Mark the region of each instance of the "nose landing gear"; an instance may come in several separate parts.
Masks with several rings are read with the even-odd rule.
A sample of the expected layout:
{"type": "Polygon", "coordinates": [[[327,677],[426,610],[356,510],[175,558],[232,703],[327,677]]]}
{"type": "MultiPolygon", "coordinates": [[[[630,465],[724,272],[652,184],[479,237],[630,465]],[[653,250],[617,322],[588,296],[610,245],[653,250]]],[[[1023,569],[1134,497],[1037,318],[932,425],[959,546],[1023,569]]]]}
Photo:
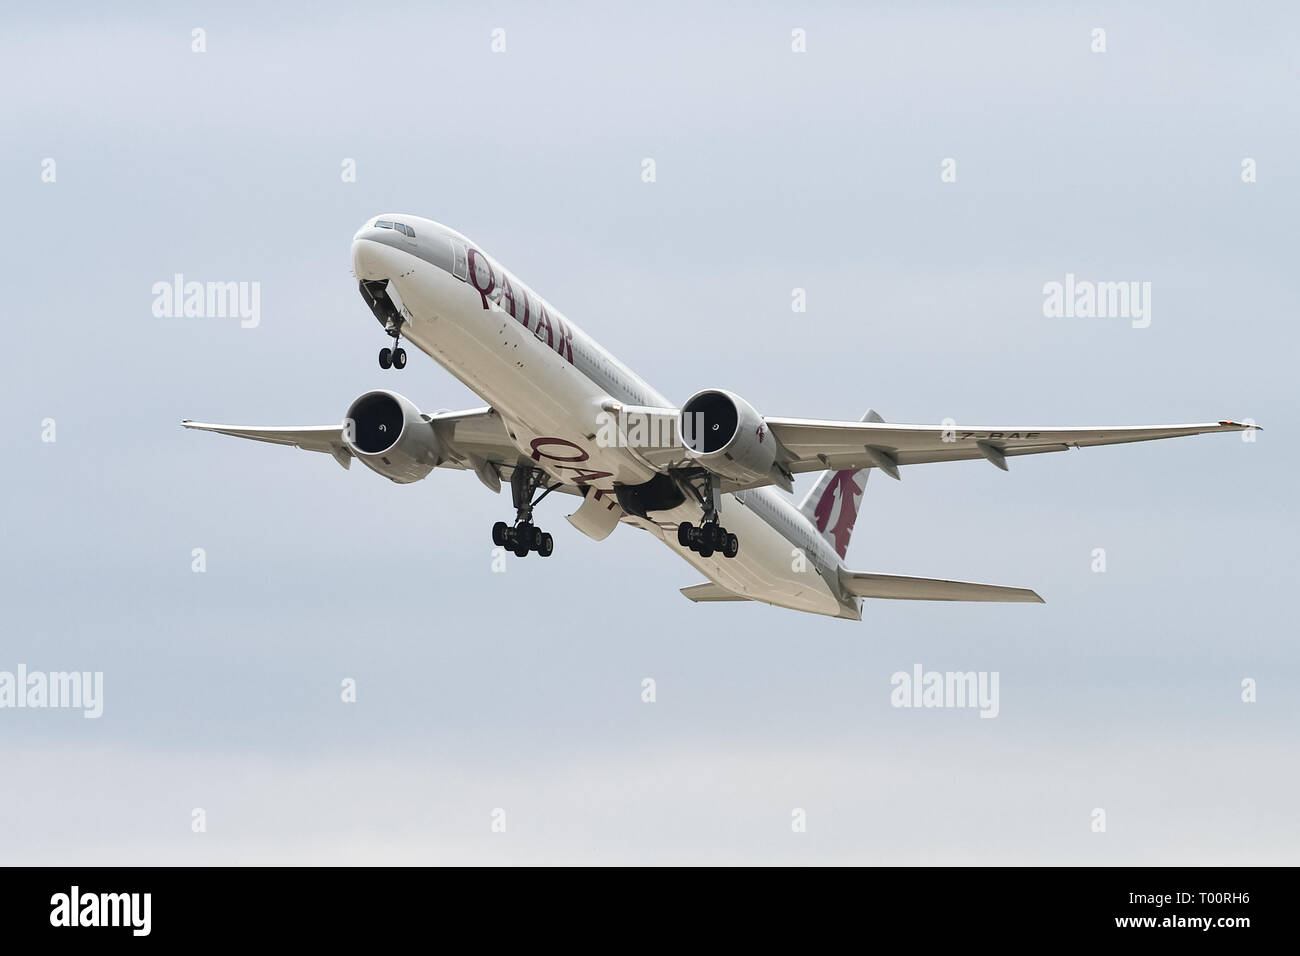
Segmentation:
{"type": "Polygon", "coordinates": [[[539,469],[517,466],[511,477],[512,495],[518,516],[512,526],[503,521],[496,522],[492,529],[492,539],[495,546],[509,548],[519,558],[525,557],[533,550],[543,557],[549,557],[553,552],[553,540],[551,535],[536,527],[532,522],[532,508],[560,484],[548,487],[534,500],[534,494],[546,481],[545,473],[539,469]]]}
{"type": "Polygon", "coordinates": [[[386,347],[379,352],[379,363],[381,368],[386,369],[392,367],[400,370],[405,367],[407,359],[405,350],[400,347],[401,332],[406,320],[392,300],[387,291],[388,280],[368,280],[358,283],[363,297],[379,322],[383,325],[386,333],[395,340],[392,348],[386,347]]]}

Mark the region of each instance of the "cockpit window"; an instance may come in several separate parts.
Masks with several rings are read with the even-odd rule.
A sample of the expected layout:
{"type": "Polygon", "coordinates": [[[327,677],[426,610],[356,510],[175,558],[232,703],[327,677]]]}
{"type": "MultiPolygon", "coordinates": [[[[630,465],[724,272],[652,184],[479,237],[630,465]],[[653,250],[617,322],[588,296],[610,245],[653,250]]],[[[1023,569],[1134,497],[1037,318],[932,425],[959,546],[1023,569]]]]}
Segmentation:
{"type": "Polygon", "coordinates": [[[383,220],[377,220],[374,224],[376,228],[381,228],[390,229],[394,228],[394,224],[392,222],[383,220]]]}
{"type": "Polygon", "coordinates": [[[414,230],[408,225],[401,223],[396,223],[395,228],[400,232],[409,238],[414,238],[415,236],[414,230]]]}

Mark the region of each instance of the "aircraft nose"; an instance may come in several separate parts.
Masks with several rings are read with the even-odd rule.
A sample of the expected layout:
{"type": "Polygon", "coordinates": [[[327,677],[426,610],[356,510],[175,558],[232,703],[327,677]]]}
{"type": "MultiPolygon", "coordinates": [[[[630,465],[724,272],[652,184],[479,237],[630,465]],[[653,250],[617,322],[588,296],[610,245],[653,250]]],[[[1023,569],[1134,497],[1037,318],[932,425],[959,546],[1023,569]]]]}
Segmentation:
{"type": "Polygon", "coordinates": [[[352,248],[352,260],[354,273],[359,280],[373,280],[391,278],[401,266],[402,252],[409,252],[411,230],[394,217],[381,216],[362,225],[353,237],[352,248]]]}
{"type": "Polygon", "coordinates": [[[374,280],[388,277],[380,274],[382,263],[380,257],[382,246],[364,235],[366,230],[361,230],[353,240],[351,249],[352,267],[357,280],[374,280]]]}

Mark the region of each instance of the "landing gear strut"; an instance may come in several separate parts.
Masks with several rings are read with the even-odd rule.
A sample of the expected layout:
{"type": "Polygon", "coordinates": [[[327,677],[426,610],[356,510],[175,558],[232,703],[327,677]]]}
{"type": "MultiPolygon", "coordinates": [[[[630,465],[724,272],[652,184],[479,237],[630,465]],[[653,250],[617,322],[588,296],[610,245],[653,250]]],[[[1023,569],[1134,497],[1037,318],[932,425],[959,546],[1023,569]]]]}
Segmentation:
{"type": "Polygon", "coordinates": [[[532,508],[560,484],[548,487],[534,499],[537,490],[545,484],[546,476],[540,469],[517,466],[511,477],[512,495],[517,513],[513,527],[502,520],[495,523],[492,530],[492,538],[494,545],[512,550],[517,557],[525,557],[533,550],[543,557],[549,557],[553,552],[553,540],[551,535],[536,527],[532,522],[532,508]]]}
{"type": "Polygon", "coordinates": [[[704,489],[695,491],[704,510],[704,519],[698,527],[686,521],[679,524],[677,534],[679,544],[705,558],[712,557],[715,552],[719,552],[726,558],[735,558],[739,550],[738,537],[720,524],[719,513],[721,494],[713,475],[707,472],[704,477],[704,489]]]}
{"type": "Polygon", "coordinates": [[[384,327],[386,333],[395,340],[392,348],[386,347],[379,352],[379,365],[386,370],[391,367],[401,369],[405,367],[407,358],[405,350],[400,347],[400,338],[405,319],[387,292],[388,280],[368,280],[359,283],[361,293],[377,319],[384,327]]]}

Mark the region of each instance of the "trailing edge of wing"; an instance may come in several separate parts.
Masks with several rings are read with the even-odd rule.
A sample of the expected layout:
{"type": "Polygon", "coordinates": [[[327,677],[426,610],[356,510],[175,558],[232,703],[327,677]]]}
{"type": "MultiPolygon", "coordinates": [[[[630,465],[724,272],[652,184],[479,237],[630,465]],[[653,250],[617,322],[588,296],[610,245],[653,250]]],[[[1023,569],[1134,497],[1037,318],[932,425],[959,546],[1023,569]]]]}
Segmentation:
{"type": "Polygon", "coordinates": [[[901,576],[841,570],[840,581],[845,591],[858,597],[881,599],[985,602],[1034,603],[1045,603],[1037,593],[1029,589],[937,579],[901,576]]]}

